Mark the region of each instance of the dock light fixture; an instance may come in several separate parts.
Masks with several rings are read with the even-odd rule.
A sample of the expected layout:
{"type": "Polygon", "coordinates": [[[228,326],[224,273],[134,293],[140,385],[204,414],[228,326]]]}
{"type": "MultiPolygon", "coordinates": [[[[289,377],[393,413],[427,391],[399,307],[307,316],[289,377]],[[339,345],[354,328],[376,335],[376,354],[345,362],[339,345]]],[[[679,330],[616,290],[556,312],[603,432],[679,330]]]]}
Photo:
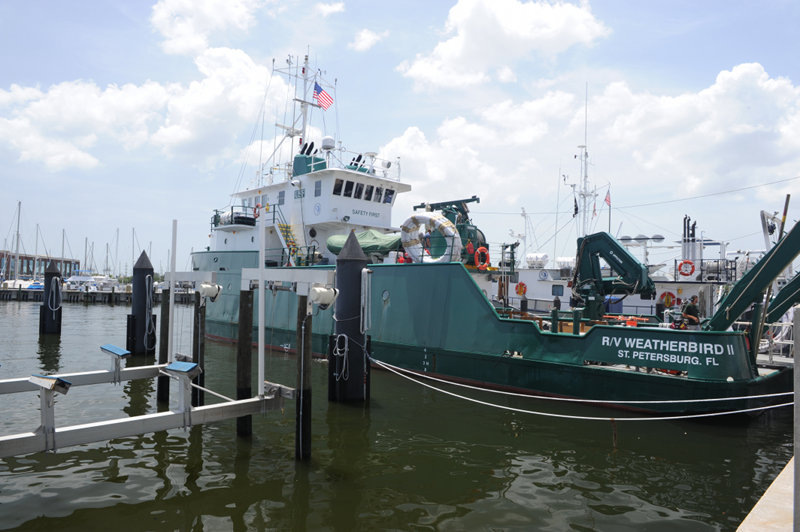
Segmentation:
{"type": "Polygon", "coordinates": [[[28,380],[32,383],[41,387],[46,390],[60,393],[66,395],[72,383],[59,377],[34,374],[28,380]]]}
{"type": "Polygon", "coordinates": [[[199,292],[202,298],[209,298],[213,303],[218,296],[221,292],[222,288],[220,285],[203,282],[199,287],[199,292]]]}
{"type": "Polygon", "coordinates": [[[339,294],[339,290],[335,288],[328,288],[323,286],[315,285],[309,289],[309,298],[311,302],[318,305],[321,310],[326,310],[335,301],[339,294]]]}

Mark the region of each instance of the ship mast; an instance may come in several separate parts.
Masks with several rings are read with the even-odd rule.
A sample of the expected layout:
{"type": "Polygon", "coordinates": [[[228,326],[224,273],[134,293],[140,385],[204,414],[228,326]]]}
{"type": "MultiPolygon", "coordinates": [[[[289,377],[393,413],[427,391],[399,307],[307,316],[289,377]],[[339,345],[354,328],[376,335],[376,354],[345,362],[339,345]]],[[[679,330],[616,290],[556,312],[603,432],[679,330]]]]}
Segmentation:
{"type": "Polygon", "coordinates": [[[597,195],[596,190],[589,190],[588,161],[588,84],[587,82],[585,97],[584,128],[584,144],[577,147],[582,150],[580,155],[581,161],[581,187],[578,193],[581,199],[581,227],[579,237],[585,237],[588,233],[590,220],[589,209],[590,200],[594,200],[597,195]]]}
{"type": "Polygon", "coordinates": [[[300,99],[301,107],[302,119],[301,140],[300,144],[306,141],[307,125],[307,104],[306,97],[308,93],[308,78],[309,58],[307,53],[304,57],[304,62],[301,71],[303,79],[303,91],[300,99]]]}

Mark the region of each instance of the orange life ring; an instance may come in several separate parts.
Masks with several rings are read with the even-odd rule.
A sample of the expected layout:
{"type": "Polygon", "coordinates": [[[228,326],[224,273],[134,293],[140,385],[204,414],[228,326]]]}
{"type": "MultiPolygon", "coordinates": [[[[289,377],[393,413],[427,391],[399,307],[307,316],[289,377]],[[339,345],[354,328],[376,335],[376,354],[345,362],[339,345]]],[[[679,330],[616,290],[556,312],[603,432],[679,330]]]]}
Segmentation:
{"type": "Polygon", "coordinates": [[[253,210],[253,214],[254,218],[258,218],[260,214],[261,203],[257,203],[253,210]]]}
{"type": "Polygon", "coordinates": [[[487,248],[481,245],[476,251],[474,257],[474,262],[479,270],[486,270],[490,262],[490,258],[489,253],[487,248]],[[481,260],[481,255],[483,255],[484,260],[481,260]]]}
{"type": "Polygon", "coordinates": [[[527,287],[525,283],[523,282],[518,282],[515,289],[517,295],[521,296],[525,295],[527,291],[527,287]]]}
{"type": "Polygon", "coordinates": [[[685,276],[689,276],[693,274],[695,270],[695,266],[693,262],[689,260],[683,260],[678,266],[678,270],[679,274],[685,276]]]}
{"type": "Polygon", "coordinates": [[[676,302],[676,296],[672,292],[666,291],[660,295],[660,302],[664,304],[668,308],[673,306],[676,302]]]}

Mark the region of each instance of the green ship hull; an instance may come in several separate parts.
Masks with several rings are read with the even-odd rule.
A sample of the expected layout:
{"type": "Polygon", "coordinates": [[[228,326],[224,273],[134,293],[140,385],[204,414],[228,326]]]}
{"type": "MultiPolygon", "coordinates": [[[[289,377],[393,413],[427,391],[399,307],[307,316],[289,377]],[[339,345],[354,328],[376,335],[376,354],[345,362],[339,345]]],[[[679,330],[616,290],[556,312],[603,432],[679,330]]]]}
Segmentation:
{"type": "MultiPolygon", "coordinates": [[[[372,324],[369,332],[373,359],[420,373],[487,387],[554,396],[603,401],[616,407],[659,413],[696,413],[748,409],[784,399],[739,399],[727,401],[678,403],[631,403],[627,401],[666,401],[737,397],[791,391],[793,373],[787,368],[759,372],[747,349],[744,334],[732,331],[716,332],[678,330],[660,327],[655,323],[634,327],[583,322],[583,331],[574,330],[572,322],[562,323],[561,332],[543,331],[542,320],[507,318],[498,313],[461,263],[438,264],[372,264],[372,324]]],[[[192,254],[194,270],[216,271],[224,293],[207,307],[206,330],[211,338],[236,341],[241,268],[256,268],[258,260],[256,252],[201,252],[192,254]]],[[[265,301],[265,340],[269,346],[295,350],[296,297],[289,291],[267,291],[265,301]]],[[[312,333],[314,353],[325,356],[330,335],[334,333],[333,309],[314,311],[312,333]]]]}

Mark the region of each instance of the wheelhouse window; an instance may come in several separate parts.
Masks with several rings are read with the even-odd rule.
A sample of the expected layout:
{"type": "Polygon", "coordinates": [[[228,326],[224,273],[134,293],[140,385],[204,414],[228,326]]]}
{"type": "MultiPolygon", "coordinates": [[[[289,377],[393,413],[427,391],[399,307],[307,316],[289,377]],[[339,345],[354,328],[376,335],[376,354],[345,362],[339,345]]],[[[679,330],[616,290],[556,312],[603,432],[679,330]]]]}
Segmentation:
{"type": "Polygon", "coordinates": [[[314,186],[314,196],[317,197],[321,196],[322,188],[322,181],[320,180],[316,180],[314,186]]]}
{"type": "Polygon", "coordinates": [[[355,190],[353,196],[356,199],[361,199],[364,189],[364,185],[361,183],[356,183],[355,186],[355,190]]]}
{"type": "Polygon", "coordinates": [[[383,203],[387,204],[391,204],[394,198],[395,191],[391,189],[386,189],[384,196],[384,198],[383,203]]]}
{"type": "Polygon", "coordinates": [[[344,190],[344,194],[342,194],[346,197],[352,197],[353,190],[354,186],[353,182],[349,180],[345,182],[344,190]]]}
{"type": "Polygon", "coordinates": [[[333,194],[336,195],[341,195],[342,191],[343,184],[343,180],[341,179],[336,179],[334,185],[333,190],[333,194]]]}
{"type": "Polygon", "coordinates": [[[382,194],[383,190],[382,187],[376,187],[374,192],[373,201],[378,202],[380,202],[382,198],[382,194]]]}
{"type": "Polygon", "coordinates": [[[366,201],[371,201],[374,188],[372,185],[366,185],[363,199],[366,201]]]}

